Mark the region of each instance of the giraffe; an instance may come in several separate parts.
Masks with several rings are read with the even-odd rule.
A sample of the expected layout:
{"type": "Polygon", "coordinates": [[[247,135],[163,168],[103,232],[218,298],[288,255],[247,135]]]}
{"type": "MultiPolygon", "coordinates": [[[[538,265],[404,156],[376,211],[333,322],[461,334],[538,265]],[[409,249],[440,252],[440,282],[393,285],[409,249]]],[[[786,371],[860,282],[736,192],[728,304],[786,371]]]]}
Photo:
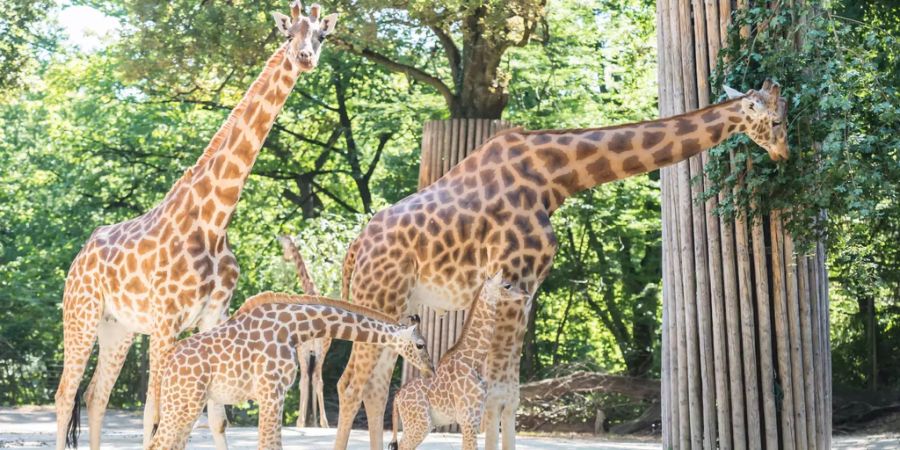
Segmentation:
{"type": "MultiPolygon", "coordinates": [[[[601,128],[527,131],[520,128],[498,133],[432,185],[375,214],[348,250],[343,266],[342,297],[397,317],[425,305],[440,311],[465,309],[471,302],[481,279],[499,270],[516,287],[533,296],[550,269],[558,245],[549,219],[566,198],[597,185],[648,172],[686,159],[716,145],[738,132],[747,135],[777,161],[788,157],[785,126],[786,107],[778,85],[768,81],[761,88],[743,94],[728,88],[729,100],[700,110],[664,119],[601,128]]],[[[346,449],[351,425],[361,402],[368,417],[371,449],[382,448],[383,416],[395,356],[374,346],[356,343],[338,386],[340,410],[335,449],[346,449]]],[[[521,346],[522,333],[515,332],[503,335],[505,352],[494,351],[497,368],[517,366],[519,354],[508,351],[521,346]]],[[[503,448],[514,448],[514,416],[507,423],[503,448]]],[[[530,301],[523,314],[527,316],[530,301]]]]}
{"type": "MultiPolygon", "coordinates": [[[[392,417],[394,437],[389,446],[391,450],[413,450],[427,437],[433,427],[456,423],[460,424],[463,442],[462,450],[476,450],[478,431],[481,427],[487,389],[485,374],[492,348],[492,342],[499,318],[497,314],[500,305],[522,303],[531,298],[527,293],[501,285],[501,271],[484,282],[468,316],[458,341],[442,358],[432,378],[417,378],[403,386],[394,398],[392,417]],[[401,421],[405,432],[398,445],[398,430],[401,421]]],[[[516,310],[524,309],[520,305],[516,310]]]]}
{"type": "MultiPolygon", "coordinates": [[[[77,445],[79,384],[96,340],[100,346],[97,366],[85,394],[89,414],[90,448],[99,449],[100,429],[111,389],[119,373],[135,333],[150,335],[150,370],[147,400],[144,411],[144,445],[157,421],[160,363],[180,332],[196,326],[205,331],[223,320],[240,270],[227,242],[226,229],[260,148],[300,73],[316,68],[323,38],[334,30],[336,14],[319,19],[320,6],[313,5],[309,17],[301,16],[299,1],[292,5],[292,18],[274,12],[276,25],[287,41],[269,58],[262,72],[214,136],[194,166],[186,171],[157,206],[138,218],[96,229],[74,260],[67,275],[63,296],[64,366],[56,394],[57,449],[77,445]]],[[[211,404],[208,410],[217,448],[224,448],[224,407],[211,404]]]]}
{"type": "MultiPolygon", "coordinates": [[[[305,427],[309,402],[310,376],[312,376],[312,383],[315,396],[311,412],[314,424],[318,419],[320,428],[329,428],[326,415],[323,389],[322,370],[324,359],[331,345],[331,338],[321,338],[303,341],[301,345],[297,350],[298,354],[301,379],[299,385],[300,396],[298,416],[296,425],[299,429],[305,427]]],[[[304,291],[307,295],[318,296],[318,291],[307,269],[301,254],[290,236],[282,235],[277,238],[282,246],[285,261],[293,262],[304,291]]]]}
{"type": "Polygon", "coordinates": [[[298,367],[296,349],[307,340],[327,337],[383,345],[396,351],[426,374],[433,374],[433,368],[417,323],[408,326],[399,324],[379,312],[322,297],[300,296],[266,292],[249,299],[229,320],[208,331],[194,335],[178,342],[166,361],[160,399],[161,421],[151,440],[150,449],[166,450],[184,447],[193,425],[208,399],[223,404],[235,404],[254,399],[259,407],[259,449],[281,449],[281,426],[285,393],[294,382],[298,367]]]}

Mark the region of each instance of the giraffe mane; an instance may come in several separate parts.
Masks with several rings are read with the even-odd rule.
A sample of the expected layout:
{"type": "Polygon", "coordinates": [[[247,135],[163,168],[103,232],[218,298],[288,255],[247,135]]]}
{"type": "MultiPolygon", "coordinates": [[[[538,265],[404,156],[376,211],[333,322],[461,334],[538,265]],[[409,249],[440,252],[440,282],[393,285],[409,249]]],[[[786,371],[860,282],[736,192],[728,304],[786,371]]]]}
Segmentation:
{"type": "Polygon", "coordinates": [[[379,320],[394,325],[399,325],[398,321],[384,313],[365,307],[342,301],[336,300],[323,296],[299,295],[267,291],[253,296],[245,301],[231,317],[235,317],[245,314],[260,306],[268,304],[292,304],[325,306],[338,308],[365,316],[369,318],[379,320]]]}
{"type": "MultiPolygon", "coordinates": [[[[539,130],[533,130],[511,129],[511,131],[516,131],[524,136],[537,134],[541,135],[570,134],[577,134],[592,131],[637,127],[649,123],[700,115],[708,110],[741,100],[741,98],[730,99],[722,102],[709,105],[703,108],[690,111],[675,115],[653,119],[650,119],[637,122],[612,125],[601,127],[578,128],[539,130]]],[[[490,141],[486,141],[484,145],[490,141]]]]}

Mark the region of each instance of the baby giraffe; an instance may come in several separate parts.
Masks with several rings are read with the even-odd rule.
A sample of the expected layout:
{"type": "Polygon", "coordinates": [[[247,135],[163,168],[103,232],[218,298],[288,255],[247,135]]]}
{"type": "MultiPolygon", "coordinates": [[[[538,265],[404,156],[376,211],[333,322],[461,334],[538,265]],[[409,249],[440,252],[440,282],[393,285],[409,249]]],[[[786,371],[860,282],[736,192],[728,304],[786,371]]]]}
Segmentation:
{"type": "Polygon", "coordinates": [[[484,374],[496,322],[496,312],[499,302],[526,302],[530,296],[523,291],[502,284],[500,271],[491,278],[485,281],[469,313],[459,340],[441,359],[434,376],[428,379],[418,378],[406,384],[395,396],[392,417],[394,436],[388,449],[397,450],[415,449],[427,436],[434,427],[459,423],[463,438],[462,450],[473,450],[477,449],[476,438],[482,420],[486,390],[484,374]],[[402,421],[404,432],[398,448],[398,427],[402,421]]]}
{"type": "Polygon", "coordinates": [[[224,404],[235,404],[254,399],[259,405],[259,449],[281,449],[281,427],[285,393],[293,384],[298,368],[297,349],[302,342],[325,337],[385,345],[397,352],[428,376],[433,375],[433,367],[422,336],[417,329],[418,317],[411,317],[412,325],[401,325],[382,313],[358,306],[321,297],[293,295],[265,292],[248,299],[229,320],[204,333],[196,334],[179,342],[167,358],[162,381],[160,424],[152,438],[149,449],[183,449],[193,425],[207,401],[211,400],[224,404]]]}

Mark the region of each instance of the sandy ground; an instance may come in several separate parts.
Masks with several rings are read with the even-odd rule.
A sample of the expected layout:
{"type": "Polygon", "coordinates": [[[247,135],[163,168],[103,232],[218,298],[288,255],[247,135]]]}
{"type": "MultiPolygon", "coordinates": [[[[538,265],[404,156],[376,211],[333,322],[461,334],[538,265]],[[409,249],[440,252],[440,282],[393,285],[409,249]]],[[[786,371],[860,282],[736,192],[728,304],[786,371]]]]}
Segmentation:
{"type": "MultiPolygon", "coordinates": [[[[55,419],[51,407],[0,408],[0,448],[35,449],[52,447],[55,439],[55,419]]],[[[595,438],[554,436],[550,437],[520,436],[517,440],[519,450],[580,450],[585,449],[608,450],[654,450],[662,448],[660,443],[632,441],[625,439],[610,440],[595,438]]],[[[102,449],[140,449],[141,437],[141,418],[139,414],[120,411],[110,411],[106,418],[102,449]]],[[[331,449],[334,437],[334,429],[318,429],[314,428],[301,430],[288,425],[283,431],[284,447],[289,450],[331,449]]],[[[844,436],[835,438],[834,448],[847,450],[868,449],[900,449],[900,434],[882,434],[866,436],[844,436]]],[[[252,427],[230,427],[226,433],[231,449],[256,449],[256,429],[252,427]]],[[[455,450],[461,448],[459,435],[435,433],[431,435],[420,448],[427,450],[455,450]]],[[[188,449],[213,449],[212,441],[208,430],[201,421],[192,434],[188,449]]],[[[368,450],[368,433],[361,430],[353,430],[349,448],[353,450],[368,450]]],[[[87,428],[83,425],[81,440],[82,448],[87,444],[87,428]]],[[[390,433],[385,434],[385,444],[390,440],[390,433]]],[[[83,414],[82,423],[86,420],[83,414]]]]}

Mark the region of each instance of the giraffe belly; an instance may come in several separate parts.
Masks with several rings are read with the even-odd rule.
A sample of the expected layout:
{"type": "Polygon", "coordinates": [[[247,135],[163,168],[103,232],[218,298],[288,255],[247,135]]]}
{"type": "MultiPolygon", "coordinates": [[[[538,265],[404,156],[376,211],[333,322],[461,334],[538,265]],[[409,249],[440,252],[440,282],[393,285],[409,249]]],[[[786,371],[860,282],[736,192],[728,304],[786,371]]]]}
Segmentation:
{"type": "Polygon", "coordinates": [[[439,314],[449,311],[454,311],[468,308],[473,300],[472,291],[468,286],[464,287],[449,285],[443,285],[420,279],[414,287],[410,296],[410,311],[416,311],[419,305],[424,305],[434,310],[439,314]]]}

